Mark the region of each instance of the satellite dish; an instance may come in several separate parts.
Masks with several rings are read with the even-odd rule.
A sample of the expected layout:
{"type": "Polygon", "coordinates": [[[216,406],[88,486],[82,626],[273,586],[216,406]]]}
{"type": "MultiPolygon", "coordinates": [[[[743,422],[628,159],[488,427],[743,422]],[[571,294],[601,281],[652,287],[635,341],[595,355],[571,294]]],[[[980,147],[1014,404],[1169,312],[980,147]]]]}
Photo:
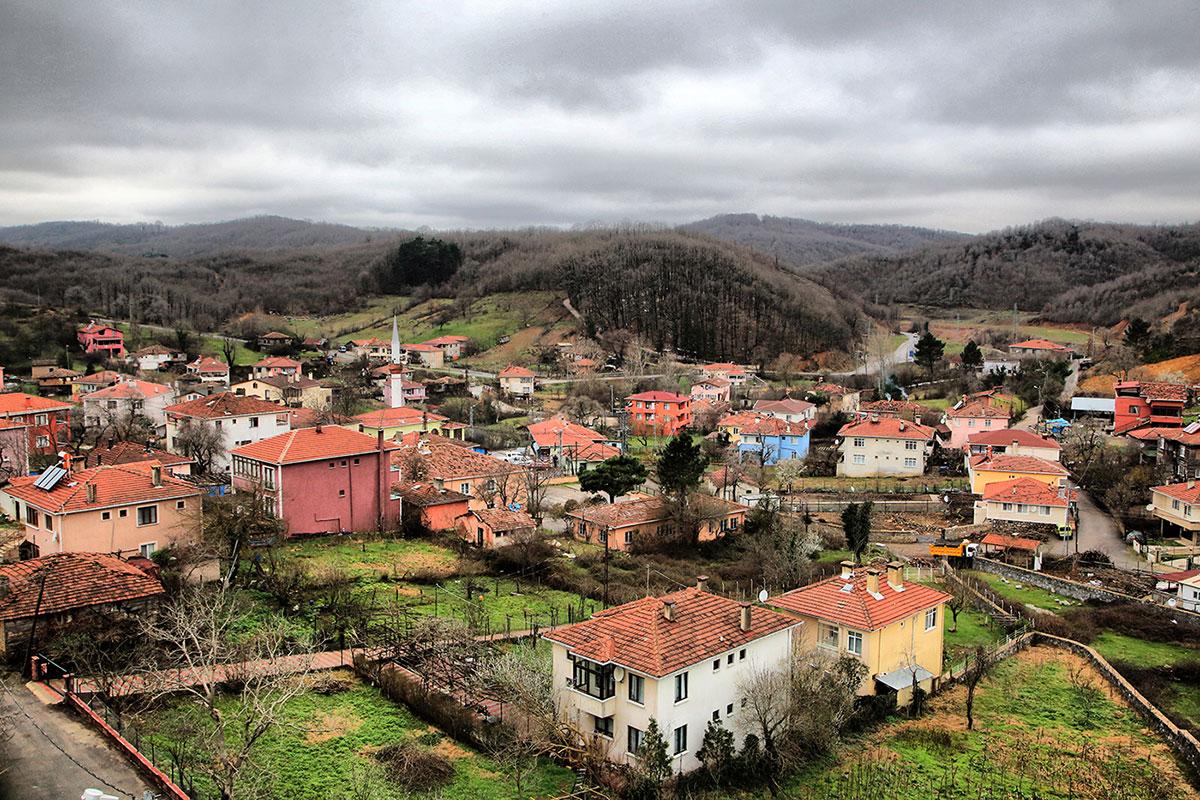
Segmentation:
{"type": "Polygon", "coordinates": [[[761,589],[758,595],[758,599],[760,603],[764,603],[768,600],[769,595],[766,589],[761,589]]]}

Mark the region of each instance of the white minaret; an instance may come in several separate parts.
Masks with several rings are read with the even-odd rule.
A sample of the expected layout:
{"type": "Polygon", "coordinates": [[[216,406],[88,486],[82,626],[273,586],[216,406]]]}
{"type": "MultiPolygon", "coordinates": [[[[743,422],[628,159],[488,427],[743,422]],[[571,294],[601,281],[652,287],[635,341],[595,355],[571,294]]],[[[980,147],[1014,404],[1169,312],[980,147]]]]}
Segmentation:
{"type": "Polygon", "coordinates": [[[393,316],[393,326],[391,340],[391,360],[392,364],[401,364],[400,353],[400,340],[398,330],[397,316],[393,316]]]}

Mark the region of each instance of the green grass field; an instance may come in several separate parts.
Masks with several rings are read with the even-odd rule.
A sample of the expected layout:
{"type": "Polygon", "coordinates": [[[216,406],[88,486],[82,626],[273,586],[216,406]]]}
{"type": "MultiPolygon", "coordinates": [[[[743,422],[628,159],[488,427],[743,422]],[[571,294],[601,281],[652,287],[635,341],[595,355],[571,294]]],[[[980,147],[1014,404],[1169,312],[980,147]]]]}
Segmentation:
{"type": "Polygon", "coordinates": [[[986,614],[964,608],[958,613],[956,626],[947,611],[944,639],[945,663],[950,664],[957,663],[977,647],[991,645],[1005,637],[1003,631],[994,624],[986,614]],[[952,625],[956,630],[951,631],[952,625]]]}
{"type": "Polygon", "coordinates": [[[1066,607],[1081,605],[1078,601],[1049,592],[1034,586],[1013,581],[1007,581],[999,576],[983,572],[974,571],[969,573],[985,582],[993,591],[1012,602],[1052,611],[1059,611],[1066,607]]]}

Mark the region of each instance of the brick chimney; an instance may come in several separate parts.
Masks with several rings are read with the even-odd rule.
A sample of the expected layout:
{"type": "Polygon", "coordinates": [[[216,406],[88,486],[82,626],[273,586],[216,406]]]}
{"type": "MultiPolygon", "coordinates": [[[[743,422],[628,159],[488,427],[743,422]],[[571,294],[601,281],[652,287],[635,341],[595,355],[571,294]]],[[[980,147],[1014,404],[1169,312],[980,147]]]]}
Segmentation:
{"type": "Polygon", "coordinates": [[[162,486],[162,465],[156,462],[151,465],[151,482],[154,487],[158,487],[162,486]]]}
{"type": "Polygon", "coordinates": [[[747,602],[742,602],[740,605],[740,610],[739,627],[741,631],[746,632],[751,631],[751,605],[747,602]]]}
{"type": "Polygon", "coordinates": [[[697,577],[696,588],[701,591],[707,591],[708,575],[701,575],[697,577]]]}
{"type": "Polygon", "coordinates": [[[892,561],[887,563],[887,582],[894,588],[899,588],[903,586],[903,564],[898,561],[892,561]]]}
{"type": "Polygon", "coordinates": [[[868,593],[875,594],[879,594],[879,580],[880,570],[873,568],[868,568],[866,571],[866,589],[868,593]]]}
{"type": "Polygon", "coordinates": [[[96,502],[97,493],[95,484],[88,482],[85,485],[87,502],[92,503],[96,502]]]}
{"type": "Polygon", "coordinates": [[[854,562],[848,560],[840,562],[841,571],[840,575],[843,580],[850,580],[853,575],[854,562]]]}
{"type": "Polygon", "coordinates": [[[675,601],[668,600],[664,600],[663,603],[662,615],[665,620],[670,621],[675,621],[676,617],[675,606],[675,601]]]}

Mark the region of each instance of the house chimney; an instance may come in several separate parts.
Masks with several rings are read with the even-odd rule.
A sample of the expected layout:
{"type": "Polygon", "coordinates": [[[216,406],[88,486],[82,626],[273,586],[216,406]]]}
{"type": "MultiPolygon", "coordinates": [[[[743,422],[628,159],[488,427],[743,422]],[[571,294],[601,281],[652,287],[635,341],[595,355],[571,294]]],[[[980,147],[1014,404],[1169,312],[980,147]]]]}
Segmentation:
{"type": "Polygon", "coordinates": [[[92,503],[96,502],[96,485],[90,482],[85,483],[86,491],[86,498],[88,503],[92,503]]]}
{"type": "Polygon", "coordinates": [[[751,605],[747,602],[742,602],[740,605],[740,610],[739,627],[741,631],[746,632],[751,631],[751,605]]]}
{"type": "Polygon", "coordinates": [[[902,432],[906,430],[906,423],[903,419],[899,421],[898,429],[902,432]]]}
{"type": "Polygon", "coordinates": [[[72,461],[72,457],[70,453],[65,451],[61,453],[63,469],[69,473],[71,470],[72,461]]]}
{"type": "Polygon", "coordinates": [[[879,414],[874,412],[869,415],[869,421],[872,423],[878,423],[880,419],[879,414]]]}
{"type": "Polygon", "coordinates": [[[151,475],[152,485],[156,487],[162,486],[162,465],[156,462],[151,465],[151,475]]]}
{"type": "Polygon", "coordinates": [[[315,434],[322,434],[323,432],[322,427],[322,423],[318,421],[315,426],[315,434]]]}
{"type": "Polygon", "coordinates": [[[668,600],[664,600],[663,603],[662,615],[665,620],[670,621],[675,621],[676,616],[675,613],[675,601],[668,600]]]}
{"type": "Polygon", "coordinates": [[[700,591],[707,591],[708,575],[701,575],[697,577],[697,581],[696,588],[700,591]]]}
{"type": "Polygon", "coordinates": [[[841,572],[841,578],[844,580],[850,580],[853,575],[853,571],[854,563],[850,561],[847,560],[840,562],[841,572]]]}
{"type": "Polygon", "coordinates": [[[1196,487],[1196,483],[1195,479],[1190,479],[1187,483],[1187,488],[1189,489],[1193,489],[1196,487]]]}
{"type": "Polygon", "coordinates": [[[892,561],[887,563],[887,582],[894,588],[899,588],[903,586],[903,566],[901,562],[897,561],[892,561]]]}
{"type": "Polygon", "coordinates": [[[0,576],[0,598],[7,597],[10,591],[9,576],[0,576]]]}
{"type": "Polygon", "coordinates": [[[866,571],[866,589],[869,594],[879,594],[879,577],[880,571],[875,568],[868,568],[866,571]]]}

